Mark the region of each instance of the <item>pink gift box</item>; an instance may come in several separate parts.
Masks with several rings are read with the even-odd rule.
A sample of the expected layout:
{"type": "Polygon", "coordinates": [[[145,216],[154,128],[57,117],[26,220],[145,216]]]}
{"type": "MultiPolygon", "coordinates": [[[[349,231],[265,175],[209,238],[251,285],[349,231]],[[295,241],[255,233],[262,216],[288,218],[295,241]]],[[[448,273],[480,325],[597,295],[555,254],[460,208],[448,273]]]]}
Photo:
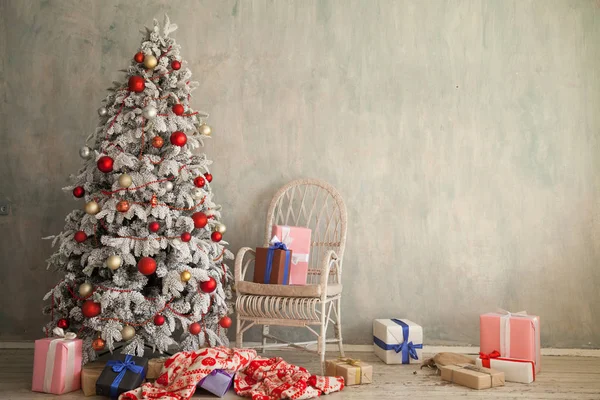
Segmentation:
{"type": "Polygon", "coordinates": [[[489,313],[480,315],[480,351],[488,354],[496,350],[500,351],[501,357],[508,358],[515,358],[525,360],[535,361],[536,373],[541,370],[540,355],[541,355],[540,340],[540,333],[539,316],[529,315],[523,312],[519,313],[499,312],[497,313],[489,313]]]}
{"type": "Polygon", "coordinates": [[[68,339],[53,337],[41,339],[35,341],[33,378],[32,383],[32,391],[56,394],[61,394],[79,390],[81,386],[82,352],[82,339],[68,339]]]}
{"type": "Polygon", "coordinates": [[[288,249],[292,249],[292,263],[290,270],[289,285],[306,285],[308,272],[309,258],[311,243],[311,230],[308,228],[291,226],[275,225],[272,228],[272,236],[276,236],[279,240],[287,245],[288,249]]]}

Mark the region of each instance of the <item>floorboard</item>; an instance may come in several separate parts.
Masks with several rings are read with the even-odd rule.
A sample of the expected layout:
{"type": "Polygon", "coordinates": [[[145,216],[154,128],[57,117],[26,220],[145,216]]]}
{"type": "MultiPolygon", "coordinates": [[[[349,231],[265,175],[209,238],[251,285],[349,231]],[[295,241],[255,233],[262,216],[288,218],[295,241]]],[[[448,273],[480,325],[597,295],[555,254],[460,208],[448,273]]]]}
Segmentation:
{"type": "MultiPolygon", "coordinates": [[[[401,366],[384,364],[372,353],[350,353],[349,357],[358,358],[374,366],[373,384],[346,387],[342,392],[325,397],[332,400],[411,399],[462,399],[467,398],[478,399],[534,399],[555,400],[559,399],[600,400],[600,358],[590,357],[567,357],[547,356],[542,358],[542,371],[533,384],[528,385],[513,383],[508,383],[503,387],[479,391],[444,382],[431,370],[420,370],[418,365],[401,366]]],[[[33,349],[1,349],[0,354],[0,399],[22,399],[29,400],[52,399],[68,400],[77,399],[106,399],[103,397],[84,397],[81,391],[59,396],[30,392],[33,355],[33,349]]],[[[266,353],[270,356],[282,356],[286,361],[305,367],[312,372],[318,373],[319,361],[314,355],[293,350],[266,353]]],[[[230,391],[224,399],[241,399],[230,391]]],[[[195,395],[199,399],[216,397],[195,395]]]]}

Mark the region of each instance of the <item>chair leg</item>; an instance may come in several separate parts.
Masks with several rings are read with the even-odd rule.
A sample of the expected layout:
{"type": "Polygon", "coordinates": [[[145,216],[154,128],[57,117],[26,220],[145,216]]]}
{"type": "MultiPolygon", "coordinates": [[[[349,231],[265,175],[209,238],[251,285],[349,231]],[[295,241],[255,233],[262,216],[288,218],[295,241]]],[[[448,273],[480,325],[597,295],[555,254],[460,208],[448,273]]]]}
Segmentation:
{"type": "Polygon", "coordinates": [[[321,368],[321,375],[325,375],[325,367],[326,345],[326,338],[327,334],[326,329],[326,305],[325,301],[321,301],[321,324],[320,335],[318,339],[318,351],[320,356],[321,368]]]}
{"type": "Polygon", "coordinates": [[[242,325],[241,327],[242,322],[239,317],[239,314],[236,318],[236,347],[241,349],[242,347],[243,349],[243,338],[242,325]]]}
{"type": "Polygon", "coordinates": [[[345,353],[343,347],[342,331],[341,320],[341,298],[336,299],[337,319],[335,326],[336,334],[336,338],[338,341],[339,350],[340,354],[341,357],[345,357],[345,353]]]}
{"type": "Polygon", "coordinates": [[[265,335],[268,335],[270,330],[270,326],[268,325],[263,325],[262,334],[263,334],[262,341],[262,346],[263,346],[260,351],[260,352],[264,354],[266,350],[265,347],[267,343],[267,339],[265,335]]]}

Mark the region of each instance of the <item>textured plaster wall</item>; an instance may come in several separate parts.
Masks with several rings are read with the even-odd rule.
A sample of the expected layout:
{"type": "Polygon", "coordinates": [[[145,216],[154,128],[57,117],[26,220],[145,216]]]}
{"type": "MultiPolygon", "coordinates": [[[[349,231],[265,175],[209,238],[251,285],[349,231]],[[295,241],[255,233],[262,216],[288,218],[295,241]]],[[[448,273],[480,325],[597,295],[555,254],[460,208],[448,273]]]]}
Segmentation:
{"type": "Polygon", "coordinates": [[[345,262],[344,335],[348,343],[370,343],[372,318],[398,316],[417,320],[424,326],[427,344],[478,344],[478,314],[501,306],[515,311],[525,309],[541,316],[543,345],[559,347],[600,347],[600,158],[600,5],[599,1],[310,1],[2,1],[0,7],[0,199],[11,202],[11,215],[0,217],[0,340],[33,339],[40,336],[42,296],[60,277],[46,271],[44,261],[52,249],[39,238],[60,231],[67,211],[81,204],[59,190],[81,163],[76,151],[97,123],[96,110],[110,82],[123,78],[118,71],[127,64],[139,45],[139,29],[166,12],[181,27],[175,34],[200,85],[192,104],[211,113],[215,134],[205,150],[214,161],[214,188],[222,204],[232,249],[260,244],[267,205],[277,187],[296,177],[320,177],[334,184],[345,197],[349,212],[348,249],[345,262]]]}

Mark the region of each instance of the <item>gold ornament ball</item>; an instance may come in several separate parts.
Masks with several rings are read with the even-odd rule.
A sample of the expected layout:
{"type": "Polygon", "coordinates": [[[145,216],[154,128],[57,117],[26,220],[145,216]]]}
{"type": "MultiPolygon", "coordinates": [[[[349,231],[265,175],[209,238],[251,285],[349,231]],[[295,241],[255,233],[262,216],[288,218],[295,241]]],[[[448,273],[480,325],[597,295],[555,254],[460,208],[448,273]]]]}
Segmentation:
{"type": "Polygon", "coordinates": [[[95,201],[91,201],[85,204],[85,212],[88,214],[93,215],[97,214],[100,210],[100,208],[99,204],[95,201]]]}
{"type": "Polygon", "coordinates": [[[186,282],[188,282],[191,278],[192,277],[190,272],[188,271],[183,271],[180,276],[181,281],[186,282]]]}
{"type": "Polygon", "coordinates": [[[92,293],[93,288],[91,284],[87,282],[83,283],[79,286],[79,292],[80,296],[84,298],[88,296],[92,293]]]}
{"type": "Polygon", "coordinates": [[[119,178],[118,180],[119,184],[122,188],[126,188],[130,187],[132,183],[132,179],[130,175],[126,174],[122,174],[119,178]]]}
{"type": "Polygon", "coordinates": [[[198,128],[199,132],[201,135],[210,136],[212,132],[212,130],[210,126],[204,123],[198,128]]]}
{"type": "Polygon", "coordinates": [[[113,271],[117,269],[121,266],[122,262],[122,260],[120,256],[116,255],[112,255],[107,258],[106,262],[106,266],[113,271]]]}
{"type": "Polygon", "coordinates": [[[222,234],[224,234],[226,231],[226,227],[225,225],[221,223],[217,223],[213,228],[213,229],[214,232],[218,232],[222,234]]]}
{"type": "Polygon", "coordinates": [[[144,59],[144,67],[148,69],[152,69],[156,67],[158,62],[157,58],[155,56],[151,55],[146,55],[144,59]]]}
{"type": "Polygon", "coordinates": [[[121,331],[122,339],[125,341],[127,341],[131,339],[135,336],[135,330],[132,326],[126,325],[121,331]]]}

